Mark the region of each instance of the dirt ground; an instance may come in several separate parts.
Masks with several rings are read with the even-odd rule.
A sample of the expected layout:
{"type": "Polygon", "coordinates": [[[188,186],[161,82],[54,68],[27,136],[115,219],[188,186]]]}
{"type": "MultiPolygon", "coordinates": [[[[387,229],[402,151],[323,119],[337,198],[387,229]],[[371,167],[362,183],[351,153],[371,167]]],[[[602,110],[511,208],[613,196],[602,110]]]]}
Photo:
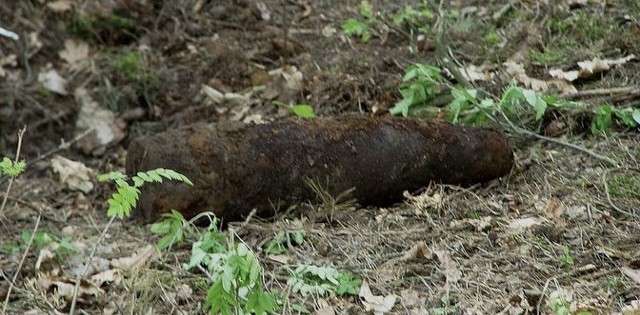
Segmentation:
{"type": "MultiPolygon", "coordinates": [[[[28,161],[26,172],[13,183],[4,212],[0,214],[0,292],[7,314],[68,314],[71,300],[64,294],[95,248],[93,272],[113,270],[111,260],[129,257],[158,241],[148,228],[130,220],[116,221],[99,245],[98,238],[108,221],[105,202],[114,187],[93,181],[93,189],[82,192],[69,188],[51,168],[53,153],[85,164],[95,174],[124,169],[127,144],[138,135],[156,133],[193,123],[274,121],[292,114],[272,103],[310,104],[317,115],[386,115],[399,99],[398,88],[406,67],[418,62],[444,67],[443,56],[468,69],[472,65],[491,70],[496,76],[471,83],[497,96],[508,86],[525,82],[505,68],[508,60],[522,64],[527,77],[550,81],[549,69],[576,70],[578,62],[601,58],[617,59],[640,53],[640,3],[636,1],[472,1],[369,1],[374,14],[367,41],[343,33],[343,24],[350,18],[362,19],[360,1],[250,0],[218,1],[193,0],[45,1],[1,1],[0,26],[21,36],[17,41],[0,35],[0,151],[5,156],[15,158],[19,128],[27,126],[19,157],[28,161]],[[81,90],[110,113],[101,119],[113,121],[114,141],[97,149],[80,141],[68,149],[59,147],[78,135],[84,97],[81,90]],[[29,251],[22,262],[26,234],[35,228],[55,236],[55,245],[73,244],[75,251],[57,260],[42,256],[48,247],[29,251]],[[415,25],[394,24],[393,17],[408,5],[433,14],[421,16],[415,25]],[[441,16],[447,24],[440,43],[435,24],[441,16]],[[446,47],[444,56],[438,50],[439,43],[446,47]]],[[[405,201],[392,207],[349,209],[335,213],[331,222],[295,212],[269,220],[255,218],[237,227],[236,234],[257,253],[265,270],[266,288],[287,292],[287,270],[301,264],[330,266],[356,274],[368,283],[374,296],[397,297],[389,314],[639,314],[640,310],[640,188],[638,130],[615,123],[607,135],[590,132],[592,112],[550,111],[533,132],[551,137],[564,145],[505,129],[515,153],[516,167],[504,178],[467,188],[434,184],[418,192],[408,192],[405,201]],[[265,253],[263,245],[280,231],[305,231],[305,241],[279,257],[265,253]],[[584,150],[614,159],[615,167],[587,154],[584,150]],[[568,142],[586,150],[570,148],[568,142]]],[[[96,291],[86,291],[75,310],[84,314],[205,314],[206,276],[182,269],[192,250],[187,244],[148,261],[141,268],[117,271],[122,276],[101,282],[96,291]]],[[[640,62],[634,58],[572,85],[579,91],[603,91],[574,97],[594,106],[606,102],[620,108],[640,107],[640,62]],[[615,88],[630,88],[625,95],[613,93],[615,88]]],[[[366,314],[361,297],[307,296],[291,293],[287,298],[315,314],[366,314]]],[[[0,177],[0,187],[4,193],[10,180],[0,177]]],[[[284,308],[282,314],[298,314],[292,309],[284,308]]]]}

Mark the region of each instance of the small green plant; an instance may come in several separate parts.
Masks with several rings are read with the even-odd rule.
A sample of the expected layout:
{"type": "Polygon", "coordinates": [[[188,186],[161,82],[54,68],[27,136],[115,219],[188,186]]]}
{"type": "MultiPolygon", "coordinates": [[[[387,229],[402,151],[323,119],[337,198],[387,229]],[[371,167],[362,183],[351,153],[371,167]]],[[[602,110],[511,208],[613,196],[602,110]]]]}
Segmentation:
{"type": "Polygon", "coordinates": [[[367,1],[361,1],[360,6],[360,15],[365,20],[361,20],[353,18],[348,19],[342,26],[343,34],[348,37],[355,36],[359,36],[364,43],[368,42],[371,39],[372,35],[370,31],[371,25],[374,21],[374,18],[371,6],[367,1]]]}
{"type": "Polygon", "coordinates": [[[197,241],[193,243],[191,259],[185,267],[188,270],[203,265],[211,276],[212,283],[207,292],[205,307],[209,310],[209,314],[221,314],[226,315],[254,313],[258,315],[276,311],[279,307],[275,294],[267,292],[263,287],[262,268],[255,254],[243,243],[236,243],[232,241],[225,242],[225,238],[217,229],[217,220],[213,220],[208,231],[197,241]]]}
{"type": "Polygon", "coordinates": [[[607,131],[611,128],[615,118],[618,118],[615,120],[628,127],[633,128],[640,126],[640,108],[627,108],[621,109],[609,104],[603,104],[596,108],[594,117],[591,124],[591,130],[593,134],[597,134],[606,135],[607,131]]]}
{"type": "Polygon", "coordinates": [[[496,45],[501,42],[501,38],[499,34],[495,31],[491,31],[487,33],[486,33],[484,37],[483,38],[483,45],[486,47],[491,47],[496,45]]]}
{"type": "MultiPolygon", "coordinates": [[[[104,228],[98,240],[98,244],[103,239],[112,224],[116,218],[120,218],[129,217],[132,209],[136,206],[140,193],[140,188],[147,183],[162,183],[165,179],[176,180],[190,185],[194,185],[186,176],[170,169],[159,168],[144,172],[139,172],[134,176],[130,178],[121,172],[115,171],[98,175],[98,182],[113,181],[116,185],[117,189],[107,201],[108,205],[107,215],[110,219],[104,228]]],[[[89,258],[89,262],[85,266],[84,271],[78,275],[70,308],[70,313],[73,314],[76,306],[80,284],[80,275],[87,273],[91,264],[91,260],[95,253],[95,249],[89,258]]]]}
{"type": "Polygon", "coordinates": [[[607,179],[611,196],[615,197],[619,197],[640,199],[640,174],[634,173],[623,173],[606,177],[607,179]]]}
{"type": "Polygon", "coordinates": [[[439,68],[424,64],[415,64],[407,68],[403,77],[403,81],[399,87],[399,91],[402,97],[400,101],[396,103],[390,111],[393,115],[399,115],[408,116],[410,108],[419,105],[424,104],[433,99],[441,92],[440,85],[443,81],[439,68]]]}
{"type": "Polygon", "coordinates": [[[26,167],[26,163],[24,160],[16,162],[11,160],[7,157],[3,157],[2,161],[0,161],[0,175],[12,177],[14,178],[19,176],[23,172],[26,167]]]}
{"type": "Polygon", "coordinates": [[[570,295],[562,289],[560,287],[558,290],[551,292],[550,297],[550,307],[553,312],[553,314],[558,315],[570,315],[570,304],[572,299],[570,295]]]}
{"type": "Polygon", "coordinates": [[[318,116],[314,113],[313,107],[307,104],[289,105],[286,104],[279,101],[274,101],[273,103],[277,106],[288,110],[295,115],[301,118],[308,119],[314,118],[318,116]]]}
{"type": "Polygon", "coordinates": [[[443,306],[442,307],[438,307],[430,308],[429,310],[429,314],[438,315],[455,314],[459,313],[457,309],[454,305],[454,303],[452,297],[448,295],[445,295],[440,298],[441,301],[443,306]]]}
{"type": "Polygon", "coordinates": [[[137,23],[132,19],[122,16],[114,14],[108,16],[102,17],[95,15],[82,16],[77,13],[73,18],[68,28],[72,34],[92,43],[105,42],[123,42],[135,40],[137,23]]]}
{"type": "Polygon", "coordinates": [[[424,3],[423,3],[415,7],[407,4],[398,14],[394,15],[393,19],[395,24],[401,26],[405,25],[411,30],[416,29],[420,32],[424,33],[428,33],[430,30],[427,21],[430,21],[434,19],[433,13],[428,9],[424,3]]]}
{"type": "Polygon", "coordinates": [[[357,202],[356,198],[352,198],[352,195],[356,188],[353,187],[341,192],[335,196],[330,193],[328,180],[324,186],[320,180],[314,180],[307,178],[304,183],[313,191],[320,202],[321,206],[315,208],[316,212],[316,218],[318,219],[323,218],[329,222],[333,222],[333,217],[337,212],[353,209],[357,202]]]}
{"type": "Polygon", "coordinates": [[[164,220],[153,224],[151,227],[151,232],[161,236],[161,238],[156,246],[159,251],[169,248],[174,245],[182,242],[191,237],[195,237],[196,233],[192,225],[188,222],[185,219],[180,212],[172,209],[170,213],[163,214],[164,220]]]}
{"type": "MultiPolygon", "coordinates": [[[[164,219],[151,227],[152,232],[161,236],[156,248],[165,249],[189,238],[196,239],[192,246],[192,252],[189,262],[183,266],[186,270],[190,270],[198,268],[204,268],[211,281],[205,301],[205,307],[210,314],[234,315],[239,314],[254,314],[259,315],[274,312],[281,307],[274,293],[270,293],[263,287],[263,275],[262,268],[257,257],[246,244],[234,242],[232,238],[227,240],[224,235],[219,229],[219,221],[212,212],[206,212],[202,213],[187,222],[178,211],[173,210],[169,213],[164,215],[164,219]],[[198,230],[194,228],[194,223],[203,217],[209,218],[210,222],[206,232],[201,234],[198,230]]],[[[170,175],[174,178],[175,174],[170,175]]]]}
{"type": "Polygon", "coordinates": [[[163,178],[183,182],[193,186],[193,183],[185,176],[173,170],[160,168],[145,172],[138,172],[135,176],[131,177],[132,184],[128,183],[129,177],[120,172],[112,172],[99,175],[98,182],[114,181],[118,190],[108,199],[109,208],[106,214],[110,217],[116,216],[121,219],[129,216],[132,209],[136,206],[140,192],[139,188],[146,183],[151,183],[155,182],[159,183],[163,183],[163,178]]]}
{"type": "Polygon", "coordinates": [[[560,256],[559,261],[562,266],[569,266],[569,267],[574,265],[574,260],[572,256],[570,254],[570,250],[568,246],[564,246],[563,249],[563,254],[560,256]]]}
{"type": "MultiPolygon", "coordinates": [[[[407,116],[416,115],[431,117],[440,117],[441,112],[448,113],[447,118],[450,122],[468,125],[478,125],[486,122],[499,120],[502,113],[511,120],[516,120],[525,124],[529,122],[539,122],[550,108],[561,109],[570,109],[588,111],[588,107],[582,103],[564,100],[554,95],[544,96],[531,90],[515,86],[508,87],[498,99],[483,97],[474,89],[464,89],[447,82],[440,74],[440,69],[426,64],[416,64],[407,68],[402,82],[399,87],[401,98],[390,110],[391,114],[407,116]],[[441,100],[446,100],[447,104],[442,104],[441,100]]],[[[612,125],[614,121],[631,128],[637,128],[640,124],[640,108],[626,108],[620,109],[612,105],[604,104],[596,108],[595,113],[591,126],[591,131],[595,134],[604,134],[612,125]]]]}
{"type": "Polygon", "coordinates": [[[304,296],[313,295],[317,295],[324,296],[330,293],[334,293],[338,296],[350,295],[355,297],[358,293],[362,281],[359,277],[347,272],[341,272],[331,267],[323,267],[308,265],[301,265],[294,271],[287,281],[287,284],[291,286],[293,292],[299,293],[304,296]]]}
{"type": "Polygon", "coordinates": [[[553,64],[562,61],[565,57],[565,53],[562,48],[557,47],[549,47],[543,51],[534,50],[530,50],[527,55],[528,59],[534,63],[545,64],[553,64]]]}
{"type": "Polygon", "coordinates": [[[624,281],[620,278],[615,278],[608,281],[607,282],[607,289],[620,288],[624,286],[624,281]]]}
{"type": "Polygon", "coordinates": [[[127,51],[119,55],[115,56],[110,66],[112,72],[117,73],[124,76],[129,79],[135,81],[144,81],[144,73],[146,70],[146,66],[143,53],[139,51],[127,51]]]}
{"type": "MultiPolygon", "coordinates": [[[[51,248],[51,250],[55,255],[57,260],[61,262],[64,257],[77,250],[75,246],[70,242],[68,238],[61,238],[51,233],[43,232],[37,232],[34,236],[33,243],[34,248],[37,252],[49,245],[54,244],[51,248]]],[[[2,252],[9,253],[13,253],[18,251],[25,250],[28,243],[32,235],[32,231],[24,230],[21,235],[21,240],[22,241],[7,245],[2,248],[2,252]]]]}
{"type": "Polygon", "coordinates": [[[142,51],[125,50],[125,51],[106,51],[98,61],[104,65],[105,72],[104,73],[105,78],[104,82],[98,82],[101,86],[101,93],[102,103],[106,104],[106,107],[114,111],[140,106],[140,101],[143,100],[149,105],[153,103],[160,93],[162,84],[167,77],[165,69],[150,66],[149,55],[142,51]]]}
{"type": "Polygon", "coordinates": [[[306,234],[304,230],[295,230],[293,231],[282,231],[278,232],[275,236],[264,245],[264,249],[265,253],[275,255],[281,254],[285,253],[289,251],[289,246],[293,246],[298,245],[303,243],[306,234]]]}
{"type": "Polygon", "coordinates": [[[9,183],[6,188],[4,192],[4,196],[0,204],[0,216],[3,213],[8,200],[10,191],[14,181],[19,175],[23,173],[27,163],[23,160],[19,162],[19,154],[22,138],[26,129],[22,129],[18,134],[19,143],[18,146],[17,156],[15,162],[7,157],[3,157],[3,158],[0,162],[0,176],[9,176],[9,183]]]}

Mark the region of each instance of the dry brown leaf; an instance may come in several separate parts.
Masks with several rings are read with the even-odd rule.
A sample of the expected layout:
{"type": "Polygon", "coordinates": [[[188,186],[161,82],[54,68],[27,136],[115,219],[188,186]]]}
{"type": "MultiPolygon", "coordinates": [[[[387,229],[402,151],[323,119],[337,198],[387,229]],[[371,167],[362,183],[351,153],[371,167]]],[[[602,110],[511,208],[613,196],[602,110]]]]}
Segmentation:
{"type": "Polygon", "coordinates": [[[533,227],[533,226],[541,224],[540,220],[536,218],[530,217],[528,218],[523,218],[515,219],[510,222],[508,226],[508,228],[512,234],[519,233],[526,229],[533,227]]]}
{"type": "Polygon", "coordinates": [[[634,281],[638,284],[640,284],[640,271],[636,269],[634,269],[627,267],[621,267],[621,272],[629,278],[634,281]]]}
{"type": "Polygon", "coordinates": [[[505,71],[510,75],[518,82],[526,87],[531,89],[537,92],[546,92],[549,88],[548,84],[545,81],[529,77],[526,73],[523,65],[519,63],[511,62],[507,62],[503,64],[505,67],[505,71]]]}
{"type": "Polygon", "coordinates": [[[56,247],[52,245],[56,244],[58,243],[52,243],[45,247],[40,250],[35,265],[35,270],[38,275],[43,276],[59,276],[61,273],[61,269],[59,261],[58,261],[54,252],[56,247]]]}
{"type": "Polygon", "coordinates": [[[398,297],[396,294],[392,294],[385,296],[377,296],[373,295],[371,291],[367,281],[364,279],[360,289],[359,296],[362,302],[365,307],[366,311],[372,311],[376,315],[382,315],[391,310],[395,304],[398,297]]]}
{"type": "Polygon", "coordinates": [[[58,174],[60,182],[66,187],[71,190],[80,191],[86,194],[90,192],[95,186],[91,180],[94,176],[94,171],[83,164],[83,163],[71,160],[58,155],[55,155],[51,160],[51,166],[54,172],[58,174]]]}
{"type": "Polygon", "coordinates": [[[590,78],[597,74],[607,71],[613,66],[621,65],[636,58],[633,54],[626,57],[615,59],[600,59],[596,57],[591,60],[583,61],[578,63],[580,70],[564,71],[560,69],[553,69],[549,70],[549,74],[554,78],[572,82],[578,79],[585,79],[590,78]]]}
{"type": "Polygon", "coordinates": [[[66,88],[67,81],[54,69],[49,70],[38,74],[38,81],[48,90],[55,93],[62,95],[68,95],[66,88]]]}
{"type": "Polygon", "coordinates": [[[479,81],[484,82],[488,82],[492,81],[493,77],[494,77],[495,73],[488,71],[483,67],[478,67],[474,65],[470,65],[465,68],[461,67],[458,68],[459,72],[470,82],[477,82],[479,81]]]}
{"type": "Polygon", "coordinates": [[[87,59],[89,54],[89,45],[85,42],[79,40],[67,39],[65,42],[65,48],[59,52],[59,56],[69,64],[73,67],[77,67],[79,63],[87,59]]]}
{"type": "Polygon", "coordinates": [[[284,66],[283,68],[282,75],[286,82],[286,87],[292,90],[302,90],[304,86],[303,78],[303,74],[294,66],[284,66]]]}
{"type": "Polygon", "coordinates": [[[56,13],[64,13],[73,9],[73,4],[71,0],[58,0],[56,1],[52,1],[47,3],[47,8],[56,13]]]}
{"type": "Polygon", "coordinates": [[[111,265],[122,270],[128,271],[137,269],[145,265],[151,261],[155,257],[159,254],[155,246],[151,245],[147,245],[147,246],[139,250],[135,253],[129,257],[117,258],[111,260],[111,265]]]}
{"type": "Polygon", "coordinates": [[[10,54],[1,58],[0,59],[0,77],[4,77],[7,75],[6,70],[3,69],[3,66],[9,66],[13,67],[17,66],[17,55],[15,54],[10,54]]]}
{"type": "Polygon", "coordinates": [[[290,255],[283,254],[281,255],[267,255],[266,259],[267,258],[274,261],[285,265],[290,263],[293,259],[294,258],[290,255]]]}
{"type": "Polygon", "coordinates": [[[640,300],[633,300],[632,302],[631,300],[629,305],[625,305],[622,309],[622,314],[625,315],[640,315],[640,300]]]}
{"type": "Polygon", "coordinates": [[[402,290],[400,293],[400,297],[402,302],[404,306],[409,308],[424,305],[425,301],[426,301],[426,297],[419,294],[419,292],[415,290],[402,290]]]}
{"type": "Polygon", "coordinates": [[[78,141],[79,146],[85,154],[102,155],[105,151],[107,146],[116,144],[122,140],[126,135],[125,130],[126,124],[122,119],[117,117],[113,112],[101,107],[89,94],[87,90],[83,88],[79,88],[74,92],[75,100],[79,104],[80,110],[76,122],[75,130],[76,135],[81,134],[92,127],[95,131],[78,141]]]}
{"type": "Polygon", "coordinates": [[[447,285],[458,282],[462,276],[462,272],[458,269],[458,263],[452,259],[448,252],[444,250],[433,250],[434,253],[438,258],[442,266],[446,279],[447,285]]]}
{"type": "Polygon", "coordinates": [[[91,280],[97,287],[101,287],[104,283],[114,283],[119,284],[123,278],[118,269],[109,269],[111,270],[106,270],[95,274],[91,276],[91,280]]]}
{"type": "Polygon", "coordinates": [[[403,255],[403,259],[405,260],[414,259],[426,259],[424,260],[432,259],[433,255],[433,253],[432,252],[424,242],[419,242],[413,246],[403,255]]]}
{"type": "Polygon", "coordinates": [[[330,306],[325,306],[327,307],[323,307],[317,310],[316,310],[315,314],[318,315],[334,315],[336,314],[334,308],[330,306]]]}
{"type": "MultiPolygon", "coordinates": [[[[66,277],[61,277],[53,276],[51,277],[40,277],[36,282],[36,288],[42,292],[55,292],[69,301],[73,298],[75,287],[75,279],[71,279],[66,277]]],[[[91,283],[81,278],[80,287],[79,285],[78,295],[81,299],[91,297],[95,297],[99,295],[104,294],[103,290],[91,283]]]]}
{"type": "Polygon", "coordinates": [[[550,219],[552,221],[557,225],[563,225],[566,223],[562,217],[565,211],[565,208],[560,199],[556,197],[551,197],[546,203],[543,209],[543,212],[546,218],[550,219]]]}

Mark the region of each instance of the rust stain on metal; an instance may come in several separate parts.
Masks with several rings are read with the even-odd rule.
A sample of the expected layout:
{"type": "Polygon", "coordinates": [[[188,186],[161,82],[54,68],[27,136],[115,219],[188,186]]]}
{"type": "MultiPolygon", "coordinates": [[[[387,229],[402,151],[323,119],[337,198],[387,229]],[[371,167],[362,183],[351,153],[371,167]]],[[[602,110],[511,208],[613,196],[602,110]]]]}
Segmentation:
{"type": "Polygon", "coordinates": [[[266,124],[228,124],[191,126],[161,134],[140,137],[130,144],[127,160],[128,174],[160,167],[171,168],[188,176],[194,182],[195,187],[169,182],[144,186],[135,214],[145,222],[150,222],[171,209],[179,210],[188,218],[202,211],[212,211],[225,220],[238,220],[255,208],[260,216],[271,216],[274,211],[273,206],[285,206],[315,198],[303,181],[307,178],[329,180],[331,193],[336,193],[355,187],[354,197],[363,205],[388,203],[398,199],[404,190],[414,190],[434,182],[468,185],[486,181],[505,175],[513,166],[512,152],[505,138],[500,132],[490,129],[457,127],[441,122],[396,118],[348,116],[307,120],[292,119],[266,124]]]}

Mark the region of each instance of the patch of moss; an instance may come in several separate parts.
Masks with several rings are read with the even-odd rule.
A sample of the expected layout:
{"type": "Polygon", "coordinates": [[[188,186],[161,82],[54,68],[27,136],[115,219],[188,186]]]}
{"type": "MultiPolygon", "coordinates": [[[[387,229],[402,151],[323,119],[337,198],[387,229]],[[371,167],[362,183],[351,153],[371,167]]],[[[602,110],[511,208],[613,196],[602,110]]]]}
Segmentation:
{"type": "Polygon", "coordinates": [[[565,13],[552,16],[549,21],[549,27],[552,36],[563,36],[576,37],[582,40],[596,41],[604,38],[607,33],[607,29],[616,24],[605,16],[597,14],[590,14],[585,11],[577,10],[579,11],[571,11],[569,15],[565,13]]]}
{"type": "Polygon", "coordinates": [[[482,218],[482,214],[479,212],[473,209],[470,209],[465,212],[464,216],[469,219],[480,219],[482,218]]]}
{"type": "Polygon", "coordinates": [[[110,66],[112,73],[116,73],[124,76],[128,79],[138,81],[143,77],[146,66],[144,58],[143,53],[139,51],[127,51],[117,56],[112,62],[110,66]]]}
{"type": "Polygon", "coordinates": [[[623,174],[616,174],[608,177],[609,192],[614,197],[635,198],[640,199],[640,174],[634,173],[625,173],[623,174]]]}
{"type": "Polygon", "coordinates": [[[547,64],[552,64],[557,63],[561,61],[565,58],[565,54],[564,50],[558,47],[549,47],[544,51],[530,50],[527,55],[528,60],[534,63],[547,64]]]}
{"type": "Polygon", "coordinates": [[[102,60],[106,64],[104,73],[108,79],[108,83],[102,82],[102,101],[111,110],[116,111],[146,104],[152,104],[158,97],[163,80],[163,71],[150,67],[146,55],[140,51],[130,51],[104,53],[102,60]]]}
{"type": "Polygon", "coordinates": [[[117,43],[126,43],[135,39],[137,25],[135,20],[115,14],[106,17],[90,16],[85,16],[75,15],[70,23],[68,29],[73,35],[92,43],[102,42],[117,43]]]}
{"type": "Polygon", "coordinates": [[[496,45],[501,42],[501,38],[499,34],[494,30],[492,30],[485,34],[484,38],[483,39],[483,45],[487,47],[491,47],[496,45]]]}

